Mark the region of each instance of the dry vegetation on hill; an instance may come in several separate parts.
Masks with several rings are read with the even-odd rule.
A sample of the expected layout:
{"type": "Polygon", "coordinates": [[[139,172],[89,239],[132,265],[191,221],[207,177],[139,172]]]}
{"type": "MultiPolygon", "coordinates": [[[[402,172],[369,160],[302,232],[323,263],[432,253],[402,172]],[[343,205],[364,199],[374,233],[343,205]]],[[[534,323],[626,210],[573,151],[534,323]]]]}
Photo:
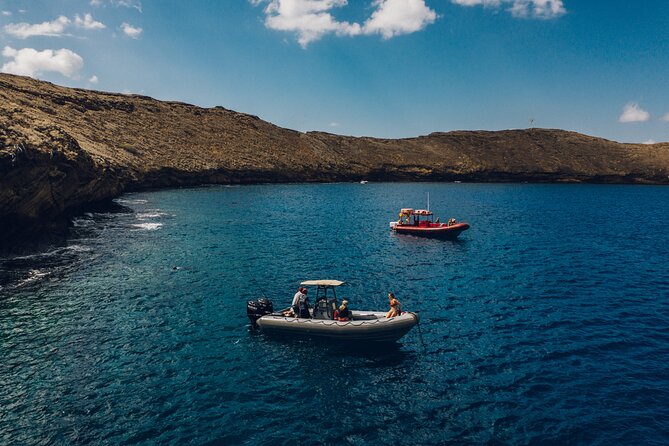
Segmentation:
{"type": "Polygon", "coordinates": [[[303,133],[279,127],[253,116],[218,107],[207,109],[182,103],[160,101],[146,97],[66,88],[24,77],[0,74],[0,229],[6,238],[20,230],[61,224],[64,212],[98,201],[114,197],[125,191],[144,188],[216,183],[286,182],[290,181],[421,180],[585,182],[669,184],[669,144],[623,144],[567,131],[542,129],[496,131],[457,131],[404,139],[386,139],[342,136],[318,132],[303,133]]]}

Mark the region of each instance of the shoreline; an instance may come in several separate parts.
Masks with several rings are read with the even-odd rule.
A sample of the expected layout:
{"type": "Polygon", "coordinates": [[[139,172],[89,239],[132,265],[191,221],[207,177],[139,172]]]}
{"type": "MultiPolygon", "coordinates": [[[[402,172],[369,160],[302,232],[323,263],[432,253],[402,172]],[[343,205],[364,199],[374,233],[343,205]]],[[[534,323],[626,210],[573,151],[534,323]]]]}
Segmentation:
{"type": "Polygon", "coordinates": [[[218,184],[228,185],[343,182],[450,182],[578,184],[628,184],[669,185],[669,143],[651,144],[624,144],[564,130],[535,128],[522,130],[437,132],[413,138],[391,139],[344,136],[321,132],[301,132],[282,128],[253,116],[219,107],[205,109],[182,103],[156,100],[145,96],[125,95],[67,88],[21,76],[0,74],[0,239],[3,245],[20,234],[63,231],[71,214],[100,202],[111,200],[125,192],[218,184]]]}
{"type": "MultiPolygon", "coordinates": [[[[266,185],[292,185],[296,186],[309,185],[338,184],[358,184],[358,180],[322,181],[305,181],[301,182],[289,181],[261,182],[208,183],[185,184],[161,186],[141,186],[128,188],[113,196],[65,210],[60,214],[45,220],[38,219],[14,221],[8,220],[3,216],[0,226],[0,253],[9,253],[23,250],[25,243],[30,242],[25,250],[32,252],[34,247],[49,245],[64,241],[69,234],[73,219],[88,212],[102,212],[122,206],[113,201],[127,194],[148,193],[181,189],[193,189],[209,187],[224,187],[229,186],[236,187],[266,185]]],[[[611,182],[572,180],[560,181],[531,181],[527,180],[491,181],[445,180],[427,180],[382,181],[371,181],[371,185],[386,183],[462,184],[467,185],[477,184],[484,185],[544,185],[573,186],[581,185],[598,186],[645,186],[667,187],[669,183],[633,182],[611,182]]]]}

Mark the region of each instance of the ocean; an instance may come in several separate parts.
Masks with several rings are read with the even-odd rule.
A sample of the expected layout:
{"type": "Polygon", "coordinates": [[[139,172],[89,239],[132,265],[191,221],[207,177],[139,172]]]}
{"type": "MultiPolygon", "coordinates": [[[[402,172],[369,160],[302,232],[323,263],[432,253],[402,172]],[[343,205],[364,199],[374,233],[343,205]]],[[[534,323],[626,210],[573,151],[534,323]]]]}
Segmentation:
{"type": "Polygon", "coordinates": [[[649,186],[415,183],[343,183],[203,187],[125,194],[113,206],[76,217],[68,237],[31,253],[3,254],[0,263],[0,444],[351,444],[458,444],[667,445],[669,428],[669,188],[649,186]],[[350,308],[388,310],[386,294],[393,291],[405,309],[421,314],[421,324],[396,344],[377,346],[345,346],[302,339],[273,339],[249,328],[245,302],[266,295],[279,307],[288,306],[301,280],[338,279],[346,282],[337,295],[350,301],[350,308]],[[428,192],[431,208],[444,222],[451,216],[472,226],[454,242],[392,234],[388,227],[401,207],[425,208],[428,192]]]}

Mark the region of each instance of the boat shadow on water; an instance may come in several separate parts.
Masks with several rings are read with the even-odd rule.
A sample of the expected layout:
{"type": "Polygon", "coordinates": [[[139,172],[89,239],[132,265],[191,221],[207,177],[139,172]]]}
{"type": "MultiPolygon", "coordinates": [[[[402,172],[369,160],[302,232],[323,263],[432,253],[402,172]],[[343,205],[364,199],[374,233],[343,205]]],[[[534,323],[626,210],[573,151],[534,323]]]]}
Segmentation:
{"type": "Polygon", "coordinates": [[[285,334],[274,333],[270,335],[263,333],[259,330],[249,326],[249,334],[251,343],[257,343],[259,348],[279,351],[289,349],[292,353],[299,357],[323,359],[334,357],[343,358],[359,358],[371,360],[385,364],[397,364],[415,359],[417,353],[413,348],[415,343],[410,342],[408,346],[398,342],[362,342],[335,340],[318,337],[308,337],[285,334]]]}
{"type": "Polygon", "coordinates": [[[398,244],[414,249],[417,247],[421,247],[441,245],[461,246],[465,247],[469,244],[468,239],[464,238],[446,239],[432,238],[406,234],[399,235],[391,232],[388,236],[397,241],[398,244]]]}

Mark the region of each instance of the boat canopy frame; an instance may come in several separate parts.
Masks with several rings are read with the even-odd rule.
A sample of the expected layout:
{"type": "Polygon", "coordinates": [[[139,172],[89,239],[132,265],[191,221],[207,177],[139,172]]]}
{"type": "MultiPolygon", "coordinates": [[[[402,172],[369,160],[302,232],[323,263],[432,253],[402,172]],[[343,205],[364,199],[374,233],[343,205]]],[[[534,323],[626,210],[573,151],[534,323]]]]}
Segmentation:
{"type": "Polygon", "coordinates": [[[400,212],[399,217],[398,224],[403,225],[418,226],[422,218],[430,223],[434,223],[434,215],[432,211],[423,209],[402,208],[400,212]],[[406,219],[406,223],[401,222],[404,217],[406,219]]]}
{"type": "Polygon", "coordinates": [[[400,214],[406,216],[416,215],[417,216],[426,216],[433,215],[433,212],[428,209],[419,209],[407,208],[403,208],[400,210],[400,214]]]}
{"type": "Polygon", "coordinates": [[[303,282],[299,285],[306,286],[317,286],[317,292],[315,297],[314,302],[317,302],[320,298],[321,293],[323,294],[323,298],[327,300],[327,295],[328,289],[331,289],[336,303],[337,303],[336,288],[340,286],[345,284],[345,282],[336,280],[308,280],[303,282]]]}

